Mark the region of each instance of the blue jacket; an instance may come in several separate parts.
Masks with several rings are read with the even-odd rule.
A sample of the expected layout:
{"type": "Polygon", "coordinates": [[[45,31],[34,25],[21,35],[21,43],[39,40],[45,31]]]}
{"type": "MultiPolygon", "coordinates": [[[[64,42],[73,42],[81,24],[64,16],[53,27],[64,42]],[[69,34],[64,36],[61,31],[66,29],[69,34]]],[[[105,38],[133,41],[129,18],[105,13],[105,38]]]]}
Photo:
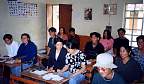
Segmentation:
{"type": "Polygon", "coordinates": [[[24,43],[21,44],[18,50],[17,54],[18,55],[13,58],[20,58],[22,62],[27,62],[33,60],[37,55],[37,48],[35,44],[32,42],[30,40],[26,46],[24,43]]]}
{"type": "Polygon", "coordinates": [[[55,57],[56,53],[56,48],[52,48],[50,51],[49,56],[47,63],[47,66],[50,67],[54,67],[54,69],[61,69],[65,66],[65,62],[67,51],[64,47],[63,47],[60,52],[60,53],[56,61],[55,57]]]}

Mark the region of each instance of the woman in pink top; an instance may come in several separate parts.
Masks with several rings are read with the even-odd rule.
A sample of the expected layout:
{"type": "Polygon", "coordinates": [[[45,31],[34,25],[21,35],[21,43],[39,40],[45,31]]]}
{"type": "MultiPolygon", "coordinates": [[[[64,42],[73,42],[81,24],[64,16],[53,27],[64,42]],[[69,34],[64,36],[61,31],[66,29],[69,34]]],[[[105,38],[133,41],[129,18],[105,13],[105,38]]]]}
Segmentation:
{"type": "Polygon", "coordinates": [[[103,34],[103,38],[101,40],[100,38],[100,43],[104,46],[105,52],[112,50],[114,41],[111,35],[111,32],[108,30],[104,30],[103,34]]]}
{"type": "Polygon", "coordinates": [[[58,35],[62,40],[63,38],[64,44],[68,41],[68,37],[65,31],[65,28],[64,27],[60,27],[58,34],[58,35]]]}

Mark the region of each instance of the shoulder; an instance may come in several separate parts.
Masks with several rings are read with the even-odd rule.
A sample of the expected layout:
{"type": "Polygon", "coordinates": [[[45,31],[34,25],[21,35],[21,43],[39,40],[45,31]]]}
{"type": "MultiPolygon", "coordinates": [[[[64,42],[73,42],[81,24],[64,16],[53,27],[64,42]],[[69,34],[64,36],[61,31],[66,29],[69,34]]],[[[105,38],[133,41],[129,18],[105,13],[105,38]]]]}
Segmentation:
{"type": "Polygon", "coordinates": [[[117,81],[118,83],[119,84],[125,84],[125,81],[124,80],[120,75],[115,72],[114,73],[114,79],[113,77],[114,81],[117,81]]]}
{"type": "Polygon", "coordinates": [[[30,46],[36,47],[35,43],[31,41],[29,41],[28,45],[29,43],[29,47],[30,46]]]}

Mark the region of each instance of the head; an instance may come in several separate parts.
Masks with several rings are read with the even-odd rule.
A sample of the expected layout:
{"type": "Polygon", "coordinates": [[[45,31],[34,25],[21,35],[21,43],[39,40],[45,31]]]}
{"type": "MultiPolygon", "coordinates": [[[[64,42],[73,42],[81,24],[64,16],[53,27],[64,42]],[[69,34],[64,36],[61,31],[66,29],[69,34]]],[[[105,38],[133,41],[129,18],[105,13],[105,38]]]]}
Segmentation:
{"type": "Polygon", "coordinates": [[[124,28],[119,28],[117,31],[120,38],[123,38],[126,32],[124,28]]]}
{"type": "Polygon", "coordinates": [[[65,29],[64,27],[60,27],[58,35],[59,34],[66,34],[65,29]]]}
{"type": "Polygon", "coordinates": [[[111,39],[112,38],[111,33],[109,30],[104,30],[103,35],[103,39],[111,39]]]}
{"type": "Polygon", "coordinates": [[[78,42],[76,40],[72,39],[70,40],[68,40],[67,44],[66,42],[67,51],[71,54],[73,54],[74,53],[77,48],[78,50],[78,42]]]}
{"type": "Polygon", "coordinates": [[[63,46],[63,40],[60,38],[56,38],[54,41],[56,49],[60,50],[63,46]]]}
{"type": "Polygon", "coordinates": [[[21,35],[21,39],[22,43],[23,43],[27,44],[30,40],[30,35],[26,33],[24,33],[21,35]]]}
{"type": "Polygon", "coordinates": [[[107,53],[101,53],[103,54],[99,54],[96,59],[96,64],[93,66],[96,66],[98,70],[98,71],[102,77],[106,77],[110,74],[112,73],[112,69],[114,68],[118,68],[117,67],[114,63],[113,65],[113,56],[111,54],[107,53]]]}
{"type": "Polygon", "coordinates": [[[51,37],[55,37],[56,33],[56,29],[54,27],[50,27],[52,28],[48,28],[50,29],[48,30],[51,37]]]}
{"type": "Polygon", "coordinates": [[[121,46],[120,49],[120,57],[123,59],[121,60],[129,58],[131,55],[131,47],[129,46],[121,46]]]}
{"type": "Polygon", "coordinates": [[[141,35],[136,38],[138,47],[140,50],[144,50],[144,35],[141,35]]]}
{"type": "Polygon", "coordinates": [[[8,45],[10,45],[12,43],[13,39],[12,35],[10,34],[5,34],[3,37],[4,42],[8,45]]]}
{"type": "Polygon", "coordinates": [[[90,32],[90,38],[91,36],[92,43],[98,43],[101,37],[101,35],[100,34],[96,32],[92,32],[91,34],[90,32]]]}
{"type": "Polygon", "coordinates": [[[75,35],[75,29],[74,28],[70,28],[69,30],[69,34],[73,36],[75,35]]]}

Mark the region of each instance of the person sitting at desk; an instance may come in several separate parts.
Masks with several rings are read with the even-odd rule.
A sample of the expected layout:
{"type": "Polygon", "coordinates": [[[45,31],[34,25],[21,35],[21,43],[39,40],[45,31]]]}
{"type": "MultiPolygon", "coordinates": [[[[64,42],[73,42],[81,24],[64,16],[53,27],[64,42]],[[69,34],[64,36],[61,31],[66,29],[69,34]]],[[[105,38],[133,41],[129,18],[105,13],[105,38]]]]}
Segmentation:
{"type": "Polygon", "coordinates": [[[73,40],[77,41],[78,44],[77,45],[79,50],[80,45],[80,41],[79,34],[78,36],[75,32],[75,28],[70,28],[69,31],[68,40],[73,40]]]}
{"type": "Polygon", "coordinates": [[[11,69],[12,74],[17,75],[15,76],[20,76],[21,70],[22,67],[22,70],[27,68],[33,65],[35,60],[35,58],[37,55],[37,48],[35,44],[30,40],[30,38],[29,34],[25,33],[24,32],[21,36],[21,40],[22,42],[19,48],[16,56],[12,58],[16,59],[16,61],[14,62],[18,63],[22,63],[21,66],[17,66],[11,69]]]}
{"type": "Polygon", "coordinates": [[[56,38],[60,38],[56,35],[56,29],[54,27],[50,27],[52,28],[49,28],[49,31],[48,29],[50,37],[48,42],[47,55],[49,54],[50,50],[51,49],[55,47],[54,39],[55,41],[56,38]]]}
{"type": "Polygon", "coordinates": [[[141,79],[142,75],[142,71],[140,67],[140,66],[137,61],[134,60],[131,56],[131,47],[129,46],[121,46],[120,49],[120,57],[118,56],[119,57],[115,57],[115,63],[118,67],[116,70],[117,73],[123,77],[123,79],[128,83],[126,84],[131,84],[136,82],[141,79]]]}
{"type": "Polygon", "coordinates": [[[98,67],[97,68],[98,73],[95,73],[92,81],[92,84],[125,84],[125,82],[121,77],[121,76],[116,73],[113,69],[118,67],[114,64],[113,63],[113,56],[111,54],[107,53],[101,53],[103,54],[99,54],[96,59],[96,64],[94,66],[98,67]]]}
{"type": "Polygon", "coordinates": [[[43,64],[45,67],[48,66],[48,71],[50,72],[54,72],[54,70],[57,71],[61,70],[65,65],[65,61],[66,57],[65,57],[67,53],[67,51],[63,46],[63,40],[61,38],[57,38],[55,41],[55,48],[52,48],[50,51],[48,60],[44,63],[43,64]]]}
{"type": "Polygon", "coordinates": [[[97,55],[104,52],[104,48],[102,44],[100,42],[99,44],[100,37],[101,37],[99,33],[95,32],[91,32],[93,33],[90,33],[91,41],[87,42],[85,46],[84,52],[86,56],[87,61],[88,60],[91,59],[95,59],[97,55]]]}
{"type": "Polygon", "coordinates": [[[69,42],[66,44],[68,52],[66,56],[66,61],[65,59],[66,63],[66,66],[65,64],[64,68],[59,72],[62,73],[63,76],[66,77],[70,78],[69,80],[69,84],[80,84],[81,81],[85,79],[85,76],[83,74],[85,70],[85,68],[86,62],[84,53],[82,53],[79,49],[78,51],[77,41],[73,40],[69,40],[71,41],[67,41],[69,42]]]}
{"type": "Polygon", "coordinates": [[[4,40],[7,51],[7,55],[10,57],[13,57],[17,55],[17,52],[19,47],[18,42],[14,41],[13,38],[11,34],[6,34],[3,36],[3,40],[4,40]]]}

